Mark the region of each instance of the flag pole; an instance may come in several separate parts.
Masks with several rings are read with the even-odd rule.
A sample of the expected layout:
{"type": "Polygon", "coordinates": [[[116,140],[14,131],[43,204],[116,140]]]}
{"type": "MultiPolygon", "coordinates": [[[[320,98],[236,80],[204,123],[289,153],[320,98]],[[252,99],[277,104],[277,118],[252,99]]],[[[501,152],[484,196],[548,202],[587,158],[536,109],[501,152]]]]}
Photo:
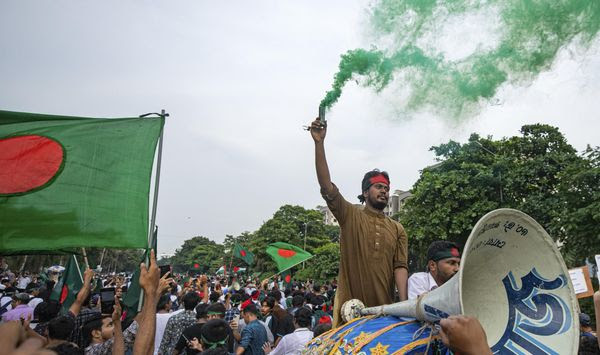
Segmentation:
{"type": "Polygon", "coordinates": [[[76,266],[77,272],[78,270],[78,276],[79,274],[82,284],[83,282],[83,277],[81,273],[81,270],[79,264],[75,255],[72,255],[73,258],[76,266]]]}
{"type": "MultiPolygon", "coordinates": [[[[162,154],[163,139],[164,125],[161,130],[158,142],[158,148],[156,168],[153,202],[150,226],[149,225],[148,231],[149,231],[147,240],[148,240],[148,249],[152,248],[152,238],[154,231],[156,219],[156,215],[158,198],[161,164],[162,154]]],[[[143,304],[144,294],[143,288],[140,293],[140,298],[138,304],[138,312],[140,312],[143,304]]],[[[165,118],[170,116],[163,108],[160,114],[156,114],[164,119],[165,118]]],[[[150,267],[149,262],[150,253],[146,253],[146,257],[145,264],[148,269],[150,267]]],[[[150,114],[145,114],[140,116],[140,118],[146,117],[153,114],[150,114]]],[[[157,250],[155,250],[155,255],[157,255],[157,250]]]]}
{"type": "Polygon", "coordinates": [[[234,255],[235,249],[235,247],[237,243],[237,239],[238,238],[234,239],[234,245],[231,251],[231,255],[229,267],[231,270],[234,255]]]}
{"type": "Polygon", "coordinates": [[[89,268],[89,263],[85,247],[81,247],[84,260],[85,263],[87,268],[89,268]]]}
{"type": "MultiPolygon", "coordinates": [[[[154,230],[156,219],[157,206],[159,189],[161,166],[162,155],[163,137],[164,125],[160,133],[158,144],[158,148],[157,159],[154,191],[152,212],[150,225],[149,229],[148,240],[149,247],[151,248],[151,240],[154,230]]],[[[160,117],[164,118],[170,116],[163,108],[161,111],[160,117]]],[[[155,249],[155,256],[157,252],[155,249]]]]}

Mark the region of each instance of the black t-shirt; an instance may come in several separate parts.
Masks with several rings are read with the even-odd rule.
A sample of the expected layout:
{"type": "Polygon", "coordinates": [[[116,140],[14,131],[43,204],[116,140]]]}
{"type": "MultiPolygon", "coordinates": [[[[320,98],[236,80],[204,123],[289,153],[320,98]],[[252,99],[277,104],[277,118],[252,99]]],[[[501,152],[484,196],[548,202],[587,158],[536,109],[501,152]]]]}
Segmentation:
{"type": "Polygon", "coordinates": [[[294,332],[295,328],[293,322],[293,318],[290,314],[286,312],[282,318],[278,318],[277,316],[273,315],[271,319],[270,329],[273,334],[275,339],[282,337],[293,332],[294,332]]]}
{"type": "MultiPolygon", "coordinates": [[[[187,347],[187,340],[183,337],[185,336],[188,340],[192,340],[194,337],[201,341],[201,330],[204,323],[196,323],[189,327],[184,330],[177,343],[175,348],[180,354],[184,353],[182,349],[185,349],[185,354],[191,355],[200,354],[200,352],[194,349],[187,347]]],[[[234,338],[232,329],[228,325],[228,333],[227,348],[230,353],[234,353],[234,338]]]]}
{"type": "Polygon", "coordinates": [[[204,323],[197,323],[185,328],[176,345],[175,348],[180,354],[184,353],[183,351],[185,348],[185,354],[192,355],[199,354],[200,352],[194,349],[187,347],[187,342],[197,338],[199,342],[201,339],[201,330],[204,323]]]}

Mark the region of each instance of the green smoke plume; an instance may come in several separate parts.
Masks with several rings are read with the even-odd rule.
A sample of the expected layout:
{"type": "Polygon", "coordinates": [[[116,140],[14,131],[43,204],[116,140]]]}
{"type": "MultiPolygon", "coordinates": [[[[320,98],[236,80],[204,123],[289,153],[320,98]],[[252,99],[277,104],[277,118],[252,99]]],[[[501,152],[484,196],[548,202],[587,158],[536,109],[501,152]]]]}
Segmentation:
{"type": "Polygon", "coordinates": [[[353,49],[343,55],[331,89],[319,105],[329,110],[340,97],[345,84],[352,79],[379,92],[395,79],[408,92],[401,104],[404,110],[414,112],[428,108],[457,118],[476,109],[481,102],[494,98],[499,87],[506,83],[523,85],[531,82],[541,72],[550,68],[560,49],[573,43],[586,48],[592,43],[600,29],[600,0],[384,0],[378,0],[371,5],[369,23],[373,35],[384,43],[384,49],[353,49]],[[456,23],[477,11],[487,13],[498,25],[494,46],[480,46],[470,54],[460,59],[450,59],[434,42],[439,30],[450,21],[456,23]]]}

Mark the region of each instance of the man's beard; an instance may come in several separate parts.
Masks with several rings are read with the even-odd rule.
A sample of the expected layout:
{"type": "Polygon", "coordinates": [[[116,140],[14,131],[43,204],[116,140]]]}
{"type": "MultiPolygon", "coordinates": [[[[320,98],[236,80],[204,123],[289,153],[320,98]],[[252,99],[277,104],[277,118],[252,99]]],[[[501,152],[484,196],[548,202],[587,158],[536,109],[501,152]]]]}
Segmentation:
{"type": "Polygon", "coordinates": [[[387,205],[387,201],[385,202],[381,202],[376,199],[369,199],[370,204],[373,208],[378,210],[383,211],[387,205]]]}

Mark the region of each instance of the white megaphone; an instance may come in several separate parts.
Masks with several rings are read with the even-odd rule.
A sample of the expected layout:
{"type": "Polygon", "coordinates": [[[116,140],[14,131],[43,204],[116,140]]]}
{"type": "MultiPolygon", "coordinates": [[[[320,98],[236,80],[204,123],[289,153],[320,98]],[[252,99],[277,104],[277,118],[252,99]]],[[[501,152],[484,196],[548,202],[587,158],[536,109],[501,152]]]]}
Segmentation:
{"type": "Polygon", "coordinates": [[[546,232],[534,219],[522,212],[511,209],[498,209],[487,214],[478,221],[467,240],[462,257],[459,272],[442,286],[416,299],[387,305],[365,308],[359,300],[351,300],[342,305],[342,316],[346,321],[359,316],[377,314],[416,318],[422,321],[435,322],[450,315],[464,314],[477,317],[485,330],[490,347],[495,354],[577,354],[579,338],[579,322],[577,301],[567,268],[555,244],[546,232]]]}

